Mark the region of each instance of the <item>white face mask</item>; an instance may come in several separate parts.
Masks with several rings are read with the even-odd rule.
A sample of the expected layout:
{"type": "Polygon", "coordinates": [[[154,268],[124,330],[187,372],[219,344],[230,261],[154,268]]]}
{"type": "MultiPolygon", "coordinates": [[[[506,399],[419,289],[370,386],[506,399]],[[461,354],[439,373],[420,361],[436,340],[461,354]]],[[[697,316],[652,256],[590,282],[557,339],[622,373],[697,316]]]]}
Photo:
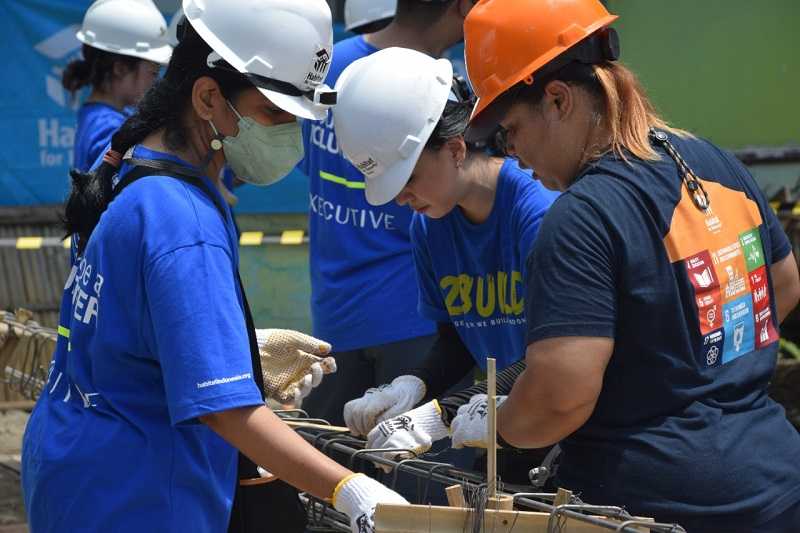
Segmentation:
{"type": "Polygon", "coordinates": [[[239,133],[235,136],[222,139],[223,149],[227,162],[238,178],[245,182],[260,186],[273,184],[285,177],[303,157],[304,153],[300,125],[298,121],[272,126],[263,126],[250,117],[243,117],[229,102],[228,104],[239,119],[238,123],[239,133]]]}

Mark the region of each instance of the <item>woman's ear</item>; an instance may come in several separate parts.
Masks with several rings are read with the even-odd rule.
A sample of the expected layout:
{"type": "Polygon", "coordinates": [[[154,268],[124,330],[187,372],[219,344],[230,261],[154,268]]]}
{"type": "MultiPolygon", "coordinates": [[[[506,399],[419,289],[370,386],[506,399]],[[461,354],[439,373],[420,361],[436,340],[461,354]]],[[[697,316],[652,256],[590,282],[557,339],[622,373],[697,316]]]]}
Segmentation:
{"type": "Polygon", "coordinates": [[[448,140],[443,147],[443,149],[448,151],[449,154],[453,159],[457,167],[461,167],[466,157],[467,151],[466,144],[463,136],[458,136],[448,140]]]}
{"type": "Polygon", "coordinates": [[[574,108],[575,100],[575,96],[573,88],[568,84],[560,80],[554,80],[546,85],[544,92],[544,103],[548,104],[544,107],[545,113],[548,119],[562,121],[569,117],[574,108]]]}
{"type": "Polygon", "coordinates": [[[207,121],[212,119],[219,113],[222,106],[226,105],[225,100],[221,93],[218,83],[213,79],[207,76],[204,76],[197,79],[194,83],[192,91],[192,105],[197,115],[202,119],[207,121]]]}
{"type": "Polygon", "coordinates": [[[112,69],[112,74],[113,78],[118,80],[128,75],[139,67],[130,68],[127,64],[122,61],[117,60],[113,62],[112,69]]]}

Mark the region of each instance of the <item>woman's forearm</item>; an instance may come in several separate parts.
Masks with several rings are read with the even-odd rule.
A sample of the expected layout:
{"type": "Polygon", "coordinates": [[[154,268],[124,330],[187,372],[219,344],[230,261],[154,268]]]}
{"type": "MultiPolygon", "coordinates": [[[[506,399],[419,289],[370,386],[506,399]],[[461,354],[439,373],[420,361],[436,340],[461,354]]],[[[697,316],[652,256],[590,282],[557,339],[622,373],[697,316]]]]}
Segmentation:
{"type": "Polygon", "coordinates": [[[317,450],[277,417],[271,410],[264,406],[257,406],[230,410],[212,414],[201,417],[201,421],[249,458],[255,463],[301,491],[305,491],[319,498],[330,498],[337,484],[352,472],[340,465],[317,450]]]}

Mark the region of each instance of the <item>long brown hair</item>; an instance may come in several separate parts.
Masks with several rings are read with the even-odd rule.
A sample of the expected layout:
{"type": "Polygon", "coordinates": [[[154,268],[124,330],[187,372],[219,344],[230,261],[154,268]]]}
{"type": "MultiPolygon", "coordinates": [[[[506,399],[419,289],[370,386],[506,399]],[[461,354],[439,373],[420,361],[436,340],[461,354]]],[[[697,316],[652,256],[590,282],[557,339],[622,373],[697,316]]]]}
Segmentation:
{"type": "Polygon", "coordinates": [[[626,159],[626,151],[639,159],[650,161],[658,160],[660,156],[653,148],[649,138],[650,129],[665,130],[683,137],[692,135],[686,131],[671,127],[657,112],[635,74],[622,64],[615,62],[606,62],[593,67],[594,74],[602,90],[604,108],[603,119],[611,140],[609,149],[622,159],[626,159]]]}

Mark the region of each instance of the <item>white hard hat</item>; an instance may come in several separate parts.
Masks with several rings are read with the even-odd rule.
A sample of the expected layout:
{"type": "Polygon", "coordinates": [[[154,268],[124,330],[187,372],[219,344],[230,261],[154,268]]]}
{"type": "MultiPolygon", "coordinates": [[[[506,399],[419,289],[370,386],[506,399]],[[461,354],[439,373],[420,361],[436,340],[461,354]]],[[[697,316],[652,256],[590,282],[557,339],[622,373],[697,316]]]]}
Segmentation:
{"type": "Polygon", "coordinates": [[[209,66],[220,66],[220,59],[247,77],[269,100],[282,109],[302,118],[318,120],[325,118],[327,111],[336,101],[336,94],[323,84],[329,70],[333,51],[333,33],[330,6],[323,0],[183,0],[183,10],[187,18],[199,35],[214,50],[208,60],[209,66]]]}
{"type": "Polygon", "coordinates": [[[182,8],[178,8],[172,17],[169,23],[167,31],[167,40],[171,46],[176,47],[179,43],[178,30],[178,26],[185,20],[185,16],[182,8]]]}
{"type": "Polygon", "coordinates": [[[161,64],[167,64],[171,56],[172,48],[166,38],[167,24],[162,14],[151,0],[96,0],[87,10],[80,30],[76,35],[80,42],[103,51],[139,58],[161,64]]]}
{"type": "Polygon", "coordinates": [[[397,0],[347,0],[345,4],[345,10],[344,17],[346,30],[358,33],[363,26],[386,19],[390,19],[395,16],[397,4],[397,0]]]}
{"type": "Polygon", "coordinates": [[[430,136],[440,119],[451,90],[453,75],[453,66],[447,59],[435,59],[423,53],[403,48],[387,48],[360,59],[348,66],[338,79],[336,89],[340,96],[337,105],[333,110],[335,131],[340,148],[347,158],[365,175],[366,199],[371,205],[382,205],[396,197],[406,184],[430,136]]]}

